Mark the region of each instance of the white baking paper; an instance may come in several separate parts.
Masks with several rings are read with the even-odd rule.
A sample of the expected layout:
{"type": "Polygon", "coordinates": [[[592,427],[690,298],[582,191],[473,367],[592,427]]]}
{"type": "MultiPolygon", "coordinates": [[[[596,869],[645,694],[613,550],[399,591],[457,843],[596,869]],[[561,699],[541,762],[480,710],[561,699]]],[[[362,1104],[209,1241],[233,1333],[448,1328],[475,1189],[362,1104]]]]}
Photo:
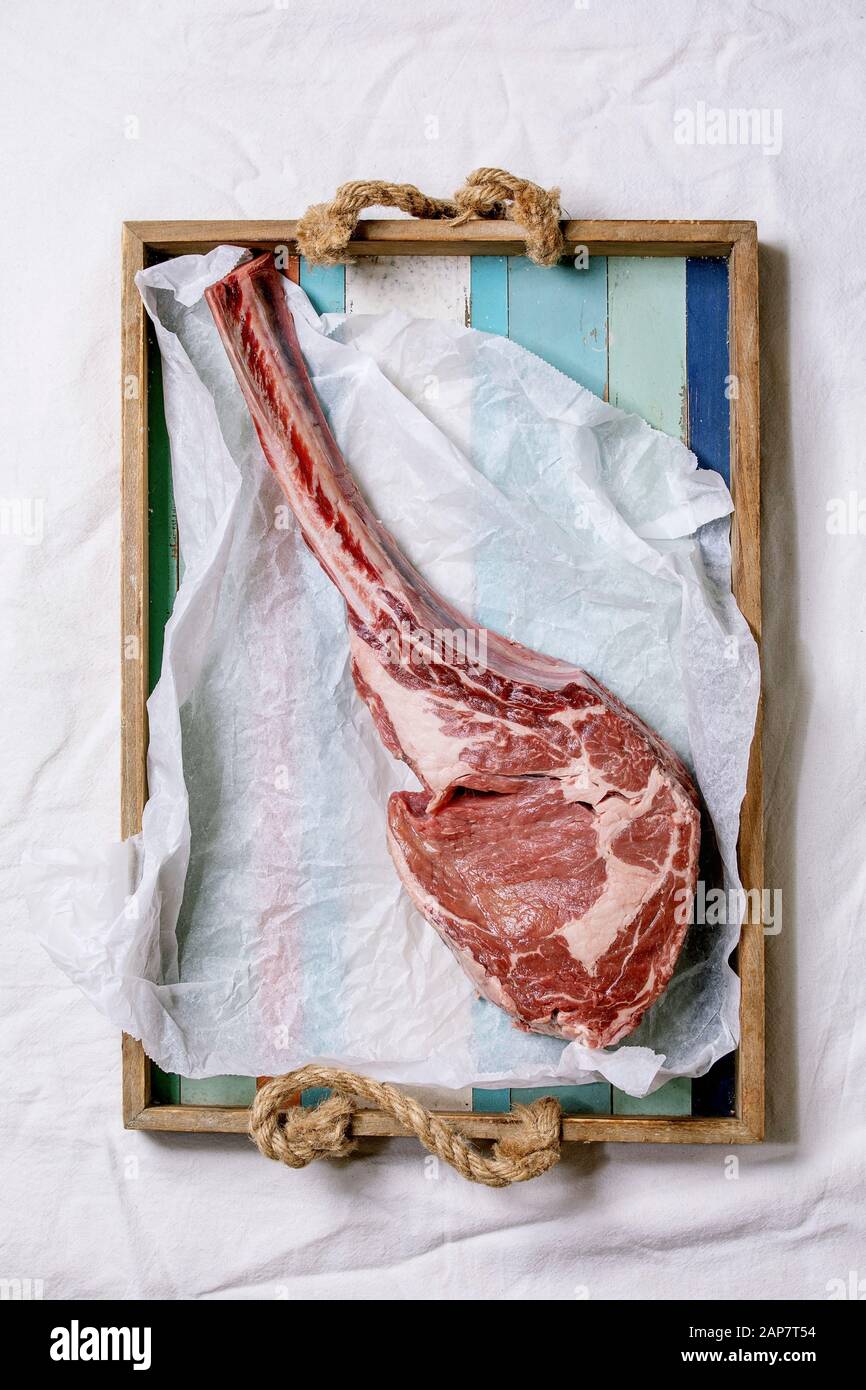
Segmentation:
{"type": "MultiPolygon", "coordinates": [[[[162,676],[150,700],[149,798],[141,834],[119,847],[35,856],[28,875],[32,925],[57,963],[117,1025],[139,1039],[160,1067],[187,1076],[273,1074],[312,1060],[335,1062],[398,1082],[445,1086],[609,1080],[634,1095],[646,1094],[674,1075],[699,1075],[737,1042],[738,980],[726,961],[738,937],[739,912],[722,925],[692,927],[675,978],[634,1035],[605,1052],[520,1033],[495,1006],[477,999],[459,966],[403,893],[384,843],[388,793],[414,783],[410,772],[386,753],[351,682],[342,601],[303,543],[264,458],[201,293],[244,254],[224,246],[206,256],[178,258],[139,274],[138,283],[160,343],[184,578],[166,631],[162,676]]],[[[300,287],[285,283],[310,373],[348,463],[371,504],[418,568],[453,602],[487,626],[590,670],[672,743],[693,768],[714,827],[728,891],[738,889],[735,846],[759,685],[757,650],[731,596],[727,488],[680,443],[595,397],[519,346],[499,337],[401,314],[318,318],[300,287]]]]}

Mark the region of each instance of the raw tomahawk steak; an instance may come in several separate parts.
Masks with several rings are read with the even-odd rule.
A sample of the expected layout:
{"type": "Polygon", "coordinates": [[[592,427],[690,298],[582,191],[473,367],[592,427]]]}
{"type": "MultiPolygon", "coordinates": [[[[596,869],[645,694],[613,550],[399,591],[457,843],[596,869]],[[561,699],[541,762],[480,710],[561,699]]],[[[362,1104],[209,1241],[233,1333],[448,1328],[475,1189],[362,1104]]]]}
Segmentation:
{"type": "Polygon", "coordinates": [[[410,766],[424,789],[390,796],[387,839],[398,874],[415,904],[446,942],[479,991],[510,1014],[518,1027],[604,1048],[630,1033],[670,979],[687,927],[697,869],[700,825],[697,794],[684,765],[661,739],[589,674],[472,624],[426,583],[370,511],[339,452],[307,373],[279,272],[268,254],[241,266],[207,291],[207,298],[265,452],[311,549],[346,601],[354,681],[388,750],[410,766]]]}

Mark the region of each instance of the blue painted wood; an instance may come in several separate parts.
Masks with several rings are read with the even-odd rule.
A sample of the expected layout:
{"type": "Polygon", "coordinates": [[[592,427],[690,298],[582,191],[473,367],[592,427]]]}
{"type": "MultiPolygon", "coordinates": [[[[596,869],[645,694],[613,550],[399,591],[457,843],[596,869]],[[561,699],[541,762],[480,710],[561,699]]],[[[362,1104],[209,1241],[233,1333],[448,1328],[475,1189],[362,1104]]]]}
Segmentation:
{"type": "Polygon", "coordinates": [[[509,258],[508,315],[508,336],[602,398],[607,394],[608,354],[606,337],[608,261],[604,256],[592,256],[585,270],[577,270],[569,259],[554,267],[540,267],[523,257],[509,258]]]}
{"type": "Polygon", "coordinates": [[[537,1099],[547,1096],[552,1096],[558,1100],[564,1114],[573,1115],[588,1114],[607,1115],[611,1114],[611,1086],[606,1083],[592,1083],[582,1086],[573,1086],[543,1087],[512,1089],[511,1094],[512,1103],[528,1104],[537,1099]]]}
{"type": "Polygon", "coordinates": [[[736,1058],[734,1053],[730,1053],[714,1064],[708,1073],[692,1082],[692,1114],[696,1116],[714,1117],[735,1115],[736,1058]]]}
{"type": "Polygon", "coordinates": [[[730,367],[728,321],[728,261],[721,258],[689,258],[686,264],[687,362],[689,420],[689,443],[702,468],[715,469],[730,483],[730,401],[727,395],[730,367]]]}
{"type": "Polygon", "coordinates": [[[471,258],[470,279],[470,296],[471,326],[482,331],[508,337],[509,327],[508,280],[508,261],[507,257],[487,256],[475,256],[471,258]]]}
{"type": "Polygon", "coordinates": [[[345,266],[309,267],[304,257],[300,259],[300,283],[317,312],[321,314],[332,312],[341,313],[345,312],[345,266]]]}

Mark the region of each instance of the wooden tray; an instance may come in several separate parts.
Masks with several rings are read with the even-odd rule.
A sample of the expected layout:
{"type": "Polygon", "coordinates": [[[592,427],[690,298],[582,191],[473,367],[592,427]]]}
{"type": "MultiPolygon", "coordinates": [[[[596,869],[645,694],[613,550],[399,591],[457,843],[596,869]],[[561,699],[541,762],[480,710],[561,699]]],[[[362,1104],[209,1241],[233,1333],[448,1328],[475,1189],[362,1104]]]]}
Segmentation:
{"type": "MultiPolygon", "coordinates": [[[[576,269],[570,258],[554,269],[539,269],[525,259],[519,229],[509,222],[475,221],[456,229],[435,222],[395,220],[361,222],[349,250],[356,264],[316,271],[294,255],[294,221],[125,223],[123,230],[122,315],[123,373],[122,484],[122,835],[138,832],[146,796],[146,698],[159,673],[163,631],[177,587],[177,545],[159,358],[134,281],[138,269],[174,255],[205,252],[224,242],[262,250],[288,246],[291,277],[299,279],[319,311],[374,310],[397,304],[411,312],[453,319],[515,339],[598,393],[690,444],[703,467],[715,467],[729,480],[736,508],[732,525],[733,591],[757,641],[761,627],[757,232],[752,222],[568,222],[564,228],[570,254],[584,246],[590,253],[588,269],[576,269]]],[[[764,1002],[763,927],[747,923],[736,955],[741,984],[741,1039],[738,1051],[698,1081],[676,1080],[639,1102],[605,1085],[551,1088],[563,1106],[565,1140],[736,1144],[763,1138],[764,1086],[764,1002]]],[[[123,1038],[123,1117],[126,1128],[172,1131],[245,1132],[256,1079],[228,1076],[193,1082],[159,1072],[136,1040],[123,1038]]],[[[496,1138],[510,1121],[510,1105],[537,1092],[476,1090],[447,1094],[448,1117],[471,1138],[496,1138]]],[[[759,719],[741,819],[739,854],[743,886],[760,889],[763,881],[762,781],[759,719]]],[[[356,1115],[354,1133],[382,1137],[403,1132],[390,1118],[372,1108],[356,1115]]]]}

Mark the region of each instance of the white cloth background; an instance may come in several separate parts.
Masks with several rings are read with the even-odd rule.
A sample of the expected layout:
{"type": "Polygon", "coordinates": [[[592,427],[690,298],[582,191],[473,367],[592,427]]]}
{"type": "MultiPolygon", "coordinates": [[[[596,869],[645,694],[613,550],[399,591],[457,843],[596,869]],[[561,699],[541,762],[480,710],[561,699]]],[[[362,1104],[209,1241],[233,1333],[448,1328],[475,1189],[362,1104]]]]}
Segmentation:
{"type": "Polygon", "coordinates": [[[45,1297],[638,1298],[826,1298],[833,1281],[866,1276],[863,1097],[866,1062],[863,812],[863,587],[866,535],[828,532],[828,502],[866,490],[864,477],[863,68],[866,23],[855,3],[661,4],[640,0],[538,1],[382,3],[244,0],[5,2],[0,19],[2,129],[8,151],[0,232],[3,265],[1,497],[25,508],[4,508],[2,661],[2,1066],[0,1276],[43,1279],[45,1297]],[[28,845],[109,839],[118,827],[118,685],[119,233],[121,219],[292,216],[348,178],[379,175],[447,193],[477,164],[500,164],[561,189],[567,212],[588,217],[755,217],[762,241],[767,887],[783,889],[784,930],[768,940],[768,1144],[740,1151],[737,1179],[719,1148],[573,1148],[553,1174],[512,1192],[475,1189],[443,1169],[436,1180],[413,1143],[388,1143],[360,1162],[291,1172],[266,1162],[241,1140],[129,1135],[120,1128],[119,1038],[51,965],[25,929],[14,876],[28,845]],[[781,112],[782,146],[677,144],[675,111],[700,104],[781,112]]]}

